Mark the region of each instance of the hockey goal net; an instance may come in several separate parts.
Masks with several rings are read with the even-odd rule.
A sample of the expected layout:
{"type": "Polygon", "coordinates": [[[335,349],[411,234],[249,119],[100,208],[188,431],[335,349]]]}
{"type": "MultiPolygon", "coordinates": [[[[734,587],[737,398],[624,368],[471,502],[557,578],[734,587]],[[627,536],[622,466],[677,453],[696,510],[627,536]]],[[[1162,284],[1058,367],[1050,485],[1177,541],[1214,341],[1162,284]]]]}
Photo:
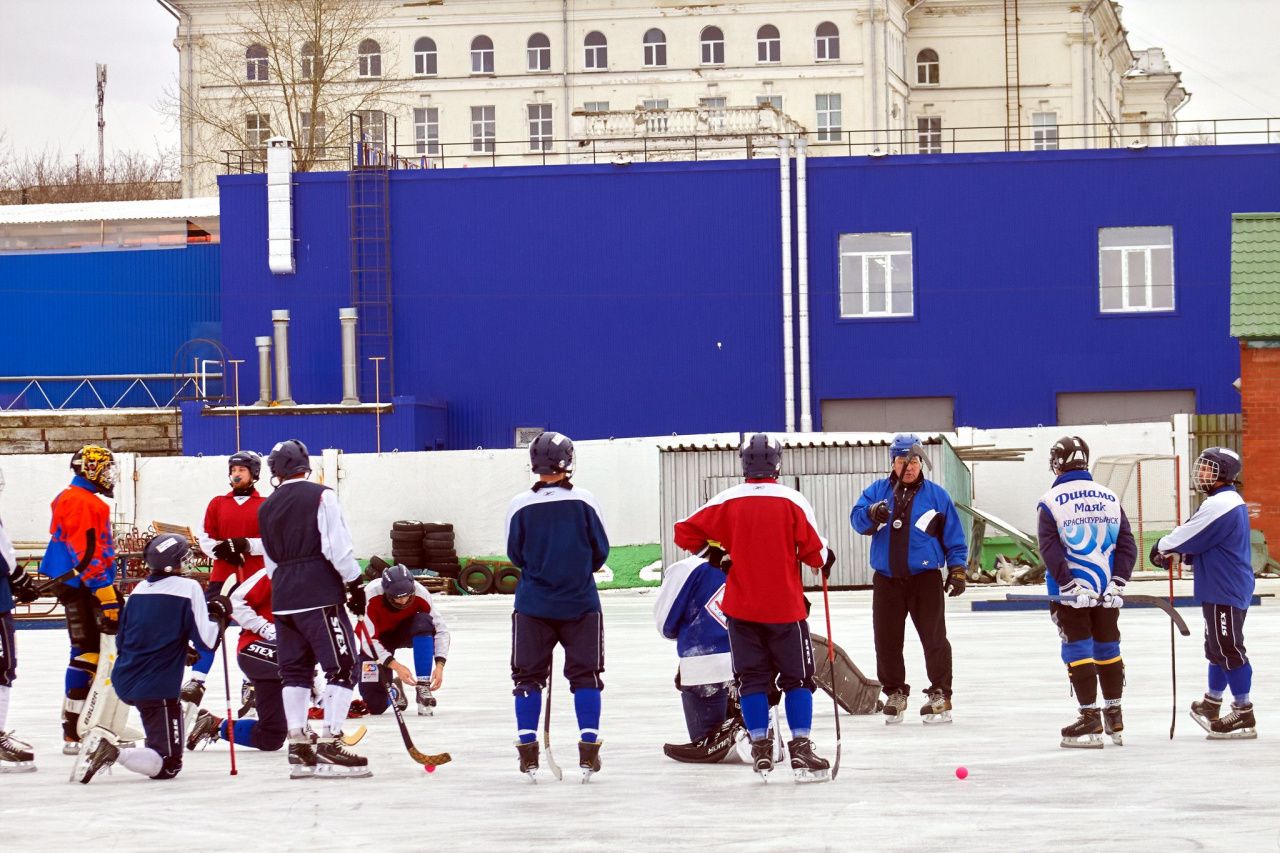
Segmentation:
{"type": "Polygon", "coordinates": [[[1180,510],[1182,482],[1181,477],[1182,466],[1179,457],[1172,455],[1129,454],[1100,457],[1095,460],[1092,474],[1095,481],[1106,486],[1119,496],[1138,548],[1137,570],[1148,568],[1147,555],[1152,545],[1181,522],[1180,510]]]}

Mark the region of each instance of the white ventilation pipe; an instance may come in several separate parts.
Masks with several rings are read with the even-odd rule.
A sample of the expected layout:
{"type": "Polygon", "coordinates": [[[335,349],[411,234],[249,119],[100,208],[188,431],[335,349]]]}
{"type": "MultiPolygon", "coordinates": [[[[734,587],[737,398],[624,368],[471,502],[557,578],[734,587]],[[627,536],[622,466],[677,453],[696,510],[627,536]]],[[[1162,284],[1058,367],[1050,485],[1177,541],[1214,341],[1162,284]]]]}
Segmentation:
{"type": "Polygon", "coordinates": [[[269,270],[274,274],[293,274],[295,270],[293,247],[292,208],[293,143],[285,137],[273,137],[267,141],[267,157],[266,180],[268,224],[268,256],[269,270]]]}
{"type": "Polygon", "coordinates": [[[358,314],[356,307],[339,309],[341,330],[343,392],[342,405],[356,405],[360,403],[358,392],[358,372],[356,338],[358,314]]]}
{"type": "Polygon", "coordinates": [[[800,416],[800,432],[813,432],[813,424],[810,385],[809,326],[809,308],[808,287],[809,281],[807,219],[807,141],[803,137],[796,142],[796,238],[797,290],[799,338],[800,416]]]}
{"type": "Polygon", "coordinates": [[[261,406],[269,406],[272,401],[272,338],[268,336],[259,336],[254,339],[258,352],[259,386],[259,398],[254,405],[261,406]]]}
{"type": "Polygon", "coordinates": [[[782,295],[784,400],[785,410],[785,432],[795,432],[794,345],[793,341],[792,250],[791,191],[790,182],[790,139],[780,135],[778,143],[780,174],[782,295]]]}
{"type": "Polygon", "coordinates": [[[297,405],[291,396],[290,379],[289,375],[290,367],[288,344],[290,313],[287,309],[272,310],[272,317],[274,336],[276,384],[279,405],[297,405]]]}

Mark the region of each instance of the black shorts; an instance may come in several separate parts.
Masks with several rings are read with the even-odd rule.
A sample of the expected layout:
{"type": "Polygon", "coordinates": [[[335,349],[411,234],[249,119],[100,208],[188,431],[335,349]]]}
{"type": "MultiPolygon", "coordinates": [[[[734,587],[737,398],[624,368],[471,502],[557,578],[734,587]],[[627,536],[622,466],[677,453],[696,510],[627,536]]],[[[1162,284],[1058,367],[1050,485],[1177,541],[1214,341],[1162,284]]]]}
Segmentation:
{"type": "Polygon", "coordinates": [[[1207,660],[1227,670],[1234,670],[1248,663],[1243,637],[1243,627],[1247,611],[1230,605],[1203,603],[1202,610],[1205,620],[1205,652],[1207,660]]]}
{"type": "Polygon", "coordinates": [[[604,671],[604,646],[602,613],[589,612],[571,620],[546,619],[515,612],[512,618],[512,640],[511,671],[516,693],[542,689],[550,675],[555,644],[560,644],[565,650],[564,674],[572,691],[582,688],[603,689],[603,682],[599,675],[604,671]]]}
{"type": "Polygon", "coordinates": [[[778,689],[784,692],[798,688],[814,689],[813,678],[815,667],[808,625],[806,620],[779,624],[751,622],[728,617],[728,627],[732,664],[741,695],[771,691],[776,680],[778,689]]]}

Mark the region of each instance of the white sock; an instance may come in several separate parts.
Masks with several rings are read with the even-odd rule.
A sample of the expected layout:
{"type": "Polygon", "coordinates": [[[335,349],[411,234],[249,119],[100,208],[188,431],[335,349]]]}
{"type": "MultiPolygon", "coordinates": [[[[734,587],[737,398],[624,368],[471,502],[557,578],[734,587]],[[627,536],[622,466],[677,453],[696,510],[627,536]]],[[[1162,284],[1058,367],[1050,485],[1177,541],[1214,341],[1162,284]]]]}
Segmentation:
{"type": "Polygon", "coordinates": [[[120,749],[118,762],[129,770],[149,777],[153,777],[161,772],[163,765],[163,758],[154,750],[147,747],[130,747],[120,749]]]}
{"type": "Polygon", "coordinates": [[[306,727],[308,706],[310,701],[310,689],[305,686],[284,686],[282,690],[282,701],[284,706],[287,726],[289,730],[302,730],[306,727]]]}
{"type": "Polygon", "coordinates": [[[0,732],[5,732],[10,699],[10,686],[0,686],[0,732]]]}
{"type": "Polygon", "coordinates": [[[331,736],[340,734],[350,706],[353,694],[353,689],[329,683],[324,690],[324,724],[326,735],[331,736]]]}
{"type": "Polygon", "coordinates": [[[207,673],[192,670],[190,678],[194,681],[204,683],[207,677],[207,673]]]}

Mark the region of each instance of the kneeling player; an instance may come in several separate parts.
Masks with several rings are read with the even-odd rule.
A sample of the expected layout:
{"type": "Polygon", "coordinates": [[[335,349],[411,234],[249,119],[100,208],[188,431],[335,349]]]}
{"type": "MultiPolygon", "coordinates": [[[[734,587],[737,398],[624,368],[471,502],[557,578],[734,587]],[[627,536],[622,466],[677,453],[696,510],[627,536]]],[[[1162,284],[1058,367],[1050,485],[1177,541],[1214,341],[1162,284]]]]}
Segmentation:
{"type": "Polygon", "coordinates": [[[95,728],[86,740],[83,775],[77,780],[87,784],[99,770],[118,762],[132,771],[157,779],[173,779],[182,768],[183,733],[179,697],[188,644],[194,644],[197,650],[214,649],[230,616],[230,602],[218,595],[207,602],[198,582],[180,576],[182,562],[190,550],[185,537],[163,533],[148,543],[143,557],[151,573],[132,593],[123,612],[118,640],[118,653],[111,676],[118,699],[140,710],[146,746],[121,748],[95,728]]]}
{"type": "Polygon", "coordinates": [[[232,614],[240,629],[237,659],[240,670],[250,680],[256,699],[257,719],[245,718],[234,721],[234,732],[228,733],[228,722],[204,710],[200,711],[187,740],[187,749],[194,749],[204,741],[206,745],[233,734],[235,747],[244,746],[264,751],[277,751],[283,746],[288,731],[282,697],[282,684],[277,661],[276,632],[271,606],[271,582],[264,568],[234,588],[230,596],[232,614]]]}
{"type": "Polygon", "coordinates": [[[437,703],[432,693],[442,685],[443,672],[451,642],[449,631],[426,588],[414,580],[408,569],[400,564],[385,569],[380,577],[365,585],[366,611],[356,628],[361,664],[360,691],[370,714],[381,715],[389,706],[389,696],[385,680],[381,678],[377,666],[370,666],[373,678],[365,677],[366,667],[374,661],[392,670],[404,684],[416,685],[417,713],[422,716],[431,716],[437,703]],[[395,660],[395,651],[401,648],[412,648],[417,677],[403,664],[395,660]]]}

